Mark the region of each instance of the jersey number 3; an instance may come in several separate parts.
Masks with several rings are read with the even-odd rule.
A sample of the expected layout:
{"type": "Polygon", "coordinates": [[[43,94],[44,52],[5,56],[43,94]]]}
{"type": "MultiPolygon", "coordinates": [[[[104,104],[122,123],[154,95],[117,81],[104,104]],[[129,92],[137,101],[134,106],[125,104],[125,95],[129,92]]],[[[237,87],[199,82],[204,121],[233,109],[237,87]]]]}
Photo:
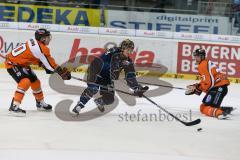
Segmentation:
{"type": "Polygon", "coordinates": [[[18,47],[14,49],[13,48],[12,55],[15,57],[23,53],[26,49],[26,44],[23,44],[18,47]]]}

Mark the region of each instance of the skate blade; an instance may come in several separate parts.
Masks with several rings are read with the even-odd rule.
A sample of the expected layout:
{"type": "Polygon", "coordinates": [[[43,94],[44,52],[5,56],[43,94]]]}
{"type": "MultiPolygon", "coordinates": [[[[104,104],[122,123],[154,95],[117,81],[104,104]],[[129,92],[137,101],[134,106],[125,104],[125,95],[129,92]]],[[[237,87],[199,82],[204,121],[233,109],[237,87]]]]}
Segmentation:
{"type": "Polygon", "coordinates": [[[26,113],[19,113],[21,112],[17,113],[12,111],[9,111],[8,115],[10,116],[19,117],[26,117],[26,113]]]}
{"type": "Polygon", "coordinates": [[[231,120],[231,117],[230,116],[226,116],[224,117],[219,117],[216,119],[223,120],[231,120]]]}
{"type": "Polygon", "coordinates": [[[78,117],[80,113],[79,111],[78,113],[71,110],[70,113],[73,117],[78,117]]]}
{"type": "Polygon", "coordinates": [[[42,108],[37,108],[38,111],[43,112],[51,112],[53,110],[51,109],[47,109],[49,110],[42,108]]]}
{"type": "Polygon", "coordinates": [[[98,107],[98,110],[103,113],[105,110],[105,108],[103,107],[98,107]]]}

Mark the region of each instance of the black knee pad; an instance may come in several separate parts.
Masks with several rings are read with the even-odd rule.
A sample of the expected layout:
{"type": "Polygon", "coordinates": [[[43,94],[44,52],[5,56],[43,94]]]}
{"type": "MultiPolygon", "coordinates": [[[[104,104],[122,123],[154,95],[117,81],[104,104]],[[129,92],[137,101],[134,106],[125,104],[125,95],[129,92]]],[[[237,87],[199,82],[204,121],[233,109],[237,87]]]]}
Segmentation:
{"type": "Polygon", "coordinates": [[[103,102],[107,105],[109,105],[113,103],[114,101],[114,94],[112,93],[106,93],[102,95],[103,102]]]}
{"type": "Polygon", "coordinates": [[[85,91],[86,94],[90,97],[92,97],[94,95],[98,92],[98,88],[96,87],[87,87],[85,91]]]}

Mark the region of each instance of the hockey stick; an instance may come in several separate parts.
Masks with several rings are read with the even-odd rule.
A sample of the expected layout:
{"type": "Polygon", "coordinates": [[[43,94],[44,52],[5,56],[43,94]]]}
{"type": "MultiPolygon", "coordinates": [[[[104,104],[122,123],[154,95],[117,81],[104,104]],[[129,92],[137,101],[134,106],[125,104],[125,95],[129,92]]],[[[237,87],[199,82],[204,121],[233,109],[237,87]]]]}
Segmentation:
{"type": "Polygon", "coordinates": [[[181,120],[177,117],[168,111],[164,108],[159,105],[149,98],[146,96],[144,95],[142,96],[153,104],[155,105],[162,110],[171,116],[175,119],[180,122],[186,126],[191,126],[199,124],[201,121],[201,119],[197,119],[193,121],[189,122],[186,122],[181,120]]]}
{"type": "Polygon", "coordinates": [[[138,83],[142,84],[151,85],[163,87],[170,88],[184,90],[188,90],[185,88],[178,87],[163,85],[159,84],[155,84],[144,82],[138,81],[138,83]]]}
{"type": "MultiPolygon", "coordinates": [[[[180,122],[186,126],[191,126],[199,124],[201,121],[201,119],[197,119],[193,121],[189,122],[185,122],[181,120],[177,117],[168,111],[164,108],[159,105],[149,98],[146,96],[144,95],[142,96],[153,104],[155,105],[166,113],[173,117],[175,119],[180,122]]],[[[117,89],[115,89],[115,91],[130,95],[135,96],[137,96],[131,93],[130,93],[117,89]]],[[[85,82],[87,82],[87,81],[81,78],[80,78],[73,76],[72,77],[73,79],[85,82]]],[[[100,85],[99,86],[104,88],[105,87],[107,86],[100,85]]]]}
{"type": "MultiPolygon", "coordinates": [[[[81,78],[75,77],[76,76],[71,76],[71,78],[76,80],[83,81],[83,82],[96,84],[97,83],[89,82],[88,81],[81,78]]],[[[134,94],[120,90],[116,89],[113,89],[118,92],[119,92],[130,95],[135,96],[134,94]]],[[[97,85],[103,88],[106,88],[106,86],[98,84],[97,85]]]]}

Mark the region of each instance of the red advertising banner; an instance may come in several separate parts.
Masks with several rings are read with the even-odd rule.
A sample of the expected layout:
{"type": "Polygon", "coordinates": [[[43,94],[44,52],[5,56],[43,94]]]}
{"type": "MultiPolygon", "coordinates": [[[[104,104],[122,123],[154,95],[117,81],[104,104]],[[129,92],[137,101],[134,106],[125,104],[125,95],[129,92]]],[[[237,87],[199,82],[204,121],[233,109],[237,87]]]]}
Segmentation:
{"type": "Polygon", "coordinates": [[[192,56],[192,52],[197,49],[201,48],[206,50],[207,58],[208,59],[215,63],[218,68],[219,68],[221,72],[226,74],[230,77],[234,77],[239,78],[240,76],[240,46],[233,45],[219,44],[198,43],[180,42],[178,42],[178,52],[177,69],[177,73],[186,74],[192,74],[197,73],[197,64],[193,61],[192,56]]]}

